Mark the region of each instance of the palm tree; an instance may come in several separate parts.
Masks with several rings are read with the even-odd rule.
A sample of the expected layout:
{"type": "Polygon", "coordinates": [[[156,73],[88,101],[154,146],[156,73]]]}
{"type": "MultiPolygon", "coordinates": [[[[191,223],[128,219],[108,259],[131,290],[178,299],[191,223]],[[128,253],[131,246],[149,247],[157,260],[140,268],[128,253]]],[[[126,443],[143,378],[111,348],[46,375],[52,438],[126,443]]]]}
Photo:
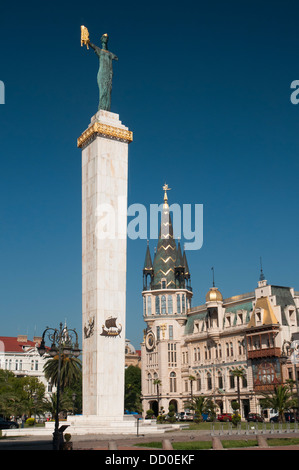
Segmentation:
{"type": "MultiPolygon", "coordinates": [[[[78,358],[62,354],[61,359],[61,365],[60,380],[61,390],[63,391],[65,387],[70,387],[80,380],[82,375],[82,363],[78,358]]],[[[46,379],[52,383],[53,385],[57,385],[58,373],[58,355],[45,362],[44,369],[46,379]]]]}
{"type": "Polygon", "coordinates": [[[244,369],[240,367],[240,368],[235,369],[231,372],[232,376],[237,377],[237,389],[238,399],[239,409],[241,412],[241,406],[240,389],[240,378],[242,378],[242,380],[245,376],[245,372],[244,369]]]}
{"type": "Polygon", "coordinates": [[[201,421],[202,419],[202,414],[208,411],[209,411],[209,400],[204,396],[199,396],[192,398],[192,400],[189,400],[184,403],[184,407],[186,410],[186,408],[194,410],[196,415],[197,419],[201,421]]]}
{"type": "Polygon", "coordinates": [[[293,395],[288,385],[278,385],[274,390],[274,391],[271,395],[265,393],[263,394],[265,398],[262,401],[263,407],[271,408],[276,410],[278,412],[278,416],[279,422],[284,422],[284,412],[294,407],[296,400],[293,395]]]}
{"type": "MultiPolygon", "coordinates": [[[[44,408],[52,414],[52,416],[55,416],[56,411],[57,407],[57,394],[53,393],[51,397],[45,400],[44,404],[44,408]]],[[[60,400],[60,404],[59,405],[60,411],[62,410],[66,412],[71,410],[73,406],[73,405],[72,401],[70,397],[66,395],[63,395],[60,400]]]]}
{"type": "Polygon", "coordinates": [[[190,381],[191,397],[191,402],[193,399],[193,381],[197,380],[196,379],[194,376],[190,375],[188,378],[190,381]]]}
{"type": "Polygon", "coordinates": [[[155,379],[153,382],[153,384],[157,386],[157,394],[158,410],[158,416],[160,413],[160,408],[159,404],[160,402],[160,398],[159,387],[162,383],[160,379],[155,379]]]}

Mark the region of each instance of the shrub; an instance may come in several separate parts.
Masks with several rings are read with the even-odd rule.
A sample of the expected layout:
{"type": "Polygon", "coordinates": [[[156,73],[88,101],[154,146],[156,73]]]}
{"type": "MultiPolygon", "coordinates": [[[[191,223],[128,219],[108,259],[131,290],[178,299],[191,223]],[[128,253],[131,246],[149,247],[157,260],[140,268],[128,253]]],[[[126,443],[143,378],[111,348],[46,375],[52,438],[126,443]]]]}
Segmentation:
{"type": "Polygon", "coordinates": [[[241,420],[241,415],[236,412],[232,415],[232,424],[235,426],[239,425],[238,424],[241,420]]]}
{"type": "Polygon", "coordinates": [[[195,410],[194,421],[195,423],[199,423],[203,422],[203,417],[201,413],[199,412],[201,411],[195,410]]]}
{"type": "Polygon", "coordinates": [[[150,409],[146,411],[146,416],[148,419],[152,419],[153,415],[154,415],[154,411],[151,409],[150,409]]]}
{"type": "Polygon", "coordinates": [[[33,426],[35,423],[35,419],[33,418],[29,418],[26,420],[26,424],[29,426],[33,426]]]}
{"type": "Polygon", "coordinates": [[[236,410],[239,410],[240,406],[239,408],[239,404],[238,401],[234,400],[236,401],[232,401],[231,404],[232,408],[236,413],[236,410]]]}
{"type": "Polygon", "coordinates": [[[168,422],[173,423],[176,421],[175,412],[175,408],[173,404],[170,404],[168,410],[168,419],[167,417],[168,422]]]}
{"type": "Polygon", "coordinates": [[[160,423],[161,423],[165,422],[166,418],[166,416],[164,412],[164,408],[162,407],[161,406],[160,413],[157,418],[157,422],[160,423]]]}

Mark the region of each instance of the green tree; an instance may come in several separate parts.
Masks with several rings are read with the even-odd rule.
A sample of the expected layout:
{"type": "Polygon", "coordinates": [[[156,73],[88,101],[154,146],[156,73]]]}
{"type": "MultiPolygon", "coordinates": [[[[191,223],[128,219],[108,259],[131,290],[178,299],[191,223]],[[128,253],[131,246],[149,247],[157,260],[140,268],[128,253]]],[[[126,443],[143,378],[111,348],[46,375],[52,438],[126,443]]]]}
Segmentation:
{"type": "Polygon", "coordinates": [[[197,397],[193,397],[192,400],[189,400],[184,403],[184,408],[186,409],[190,409],[195,411],[195,420],[198,421],[202,421],[203,419],[202,414],[209,411],[209,400],[204,396],[199,396],[197,397]]]}
{"type": "Polygon", "coordinates": [[[278,416],[279,422],[284,422],[284,413],[288,410],[294,408],[296,405],[296,399],[290,389],[288,385],[279,385],[275,387],[273,394],[269,394],[263,393],[264,398],[261,401],[262,406],[265,408],[270,408],[274,409],[278,412],[278,416]]]}
{"type": "Polygon", "coordinates": [[[241,406],[240,389],[240,378],[242,378],[242,380],[245,376],[245,372],[244,369],[240,367],[240,368],[235,369],[231,371],[232,376],[236,377],[237,379],[237,390],[238,398],[239,410],[241,410],[241,406]]]}
{"type": "Polygon", "coordinates": [[[188,379],[190,382],[191,398],[191,402],[193,399],[193,382],[197,379],[193,376],[191,374],[188,378],[188,379]]]}
{"type": "Polygon", "coordinates": [[[22,403],[24,407],[21,411],[29,416],[42,414],[45,410],[45,385],[39,381],[37,377],[23,377],[17,379],[21,385],[23,393],[22,394],[22,403]]]}
{"type": "Polygon", "coordinates": [[[82,412],[82,381],[78,380],[74,385],[73,383],[72,387],[67,387],[64,389],[63,396],[66,396],[69,403],[70,404],[67,411],[74,411],[74,414],[81,414],[82,412]]]}
{"type": "Polygon", "coordinates": [[[160,379],[155,379],[153,382],[154,385],[156,385],[157,393],[158,412],[158,416],[160,413],[160,387],[162,384],[162,383],[160,379]]]}
{"type": "Polygon", "coordinates": [[[241,420],[241,416],[238,412],[238,411],[240,407],[239,402],[235,400],[231,402],[231,405],[234,412],[232,416],[232,422],[234,426],[237,426],[238,424],[241,420]]]}
{"type": "Polygon", "coordinates": [[[6,370],[0,370],[0,414],[8,418],[12,415],[16,415],[16,408],[20,403],[20,398],[16,390],[16,379],[15,375],[11,372],[6,370]]]}
{"type": "Polygon", "coordinates": [[[216,404],[211,398],[207,398],[206,408],[206,412],[208,412],[210,417],[214,422],[216,418],[216,408],[217,408],[216,404]]]}
{"type": "Polygon", "coordinates": [[[125,369],[125,408],[129,411],[136,411],[141,414],[142,409],[140,397],[141,395],[141,369],[136,366],[131,365],[125,369]]]}
{"type": "MultiPolygon", "coordinates": [[[[82,380],[82,364],[80,359],[62,354],[61,359],[61,368],[60,377],[61,391],[63,391],[65,387],[72,387],[77,382],[82,380]]],[[[46,379],[54,385],[57,385],[58,375],[58,364],[59,360],[58,356],[48,359],[44,366],[44,370],[46,379]]]]}
{"type": "MultiPolygon", "coordinates": [[[[58,411],[63,412],[64,415],[67,415],[67,412],[72,410],[73,405],[71,397],[66,393],[64,392],[60,397],[60,407],[59,405],[60,410],[58,411]]],[[[45,405],[45,410],[51,413],[53,418],[55,416],[57,405],[57,394],[53,393],[50,398],[46,400],[45,405]]]]}
{"type": "Polygon", "coordinates": [[[35,377],[16,377],[12,372],[4,370],[0,370],[0,413],[6,417],[12,416],[19,416],[24,413],[30,416],[35,413],[37,414],[42,413],[45,409],[45,386],[35,377]]]}
{"type": "Polygon", "coordinates": [[[171,423],[174,423],[176,421],[175,412],[175,406],[173,404],[169,404],[168,411],[167,421],[171,423]]]}

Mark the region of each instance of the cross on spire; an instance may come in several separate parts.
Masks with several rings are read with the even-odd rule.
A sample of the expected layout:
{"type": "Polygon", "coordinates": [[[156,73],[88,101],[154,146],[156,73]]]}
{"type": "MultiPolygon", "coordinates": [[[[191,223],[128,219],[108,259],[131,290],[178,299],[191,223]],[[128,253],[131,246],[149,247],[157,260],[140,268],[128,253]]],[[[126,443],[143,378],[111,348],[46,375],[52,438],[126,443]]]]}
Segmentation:
{"type": "Polygon", "coordinates": [[[164,204],[167,205],[168,205],[168,200],[167,191],[171,190],[172,189],[167,186],[169,185],[165,183],[163,187],[164,193],[164,204]]]}
{"type": "Polygon", "coordinates": [[[211,268],[212,272],[213,286],[214,287],[215,287],[214,272],[214,267],[211,268]]]}
{"type": "Polygon", "coordinates": [[[260,257],[260,269],[261,267],[260,272],[261,270],[260,275],[260,281],[266,280],[265,279],[265,277],[263,272],[262,261],[262,257],[260,257]]]}

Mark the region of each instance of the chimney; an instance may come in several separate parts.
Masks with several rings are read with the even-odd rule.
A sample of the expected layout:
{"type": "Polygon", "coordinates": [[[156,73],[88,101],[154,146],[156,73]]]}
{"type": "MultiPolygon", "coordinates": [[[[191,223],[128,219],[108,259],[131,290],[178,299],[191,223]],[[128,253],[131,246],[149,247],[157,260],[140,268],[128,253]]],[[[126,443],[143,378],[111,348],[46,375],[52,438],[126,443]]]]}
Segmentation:
{"type": "Polygon", "coordinates": [[[37,344],[38,345],[40,345],[42,338],[41,336],[34,336],[33,338],[33,342],[37,344]]]}
{"type": "Polygon", "coordinates": [[[27,335],[18,335],[17,337],[17,341],[21,343],[27,343],[27,335]]]}

